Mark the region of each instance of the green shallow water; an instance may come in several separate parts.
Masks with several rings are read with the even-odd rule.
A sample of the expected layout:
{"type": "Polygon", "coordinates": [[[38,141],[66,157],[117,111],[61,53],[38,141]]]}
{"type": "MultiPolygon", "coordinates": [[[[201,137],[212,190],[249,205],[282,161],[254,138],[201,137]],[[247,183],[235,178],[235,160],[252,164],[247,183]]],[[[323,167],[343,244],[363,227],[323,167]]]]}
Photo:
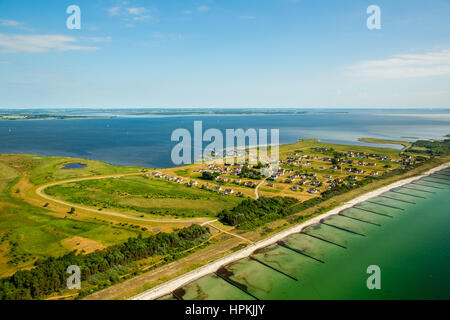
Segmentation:
{"type": "Polygon", "coordinates": [[[359,205],[363,210],[352,208],[341,212],[342,216],[334,216],[304,230],[303,234],[296,234],[285,238],[282,242],[260,250],[251,257],[226,266],[219,274],[228,281],[213,275],[208,275],[182,288],[186,293],[182,299],[284,299],[288,300],[299,299],[450,299],[450,190],[449,181],[427,178],[415,184],[399,188],[359,205]],[[369,265],[378,265],[381,269],[381,290],[369,290],[366,285],[366,281],[369,276],[366,272],[369,265]],[[422,183],[428,187],[417,185],[422,183]]]}

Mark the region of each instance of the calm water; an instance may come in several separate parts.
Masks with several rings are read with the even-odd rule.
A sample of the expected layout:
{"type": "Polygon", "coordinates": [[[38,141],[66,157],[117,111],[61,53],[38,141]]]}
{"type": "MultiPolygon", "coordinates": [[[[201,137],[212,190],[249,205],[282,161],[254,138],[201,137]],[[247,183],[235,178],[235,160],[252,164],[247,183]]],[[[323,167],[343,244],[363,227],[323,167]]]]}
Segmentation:
{"type": "Polygon", "coordinates": [[[295,234],[284,239],[284,245],[273,245],[256,253],[251,257],[226,266],[220,277],[215,274],[209,275],[187,285],[175,293],[185,299],[372,299],[450,299],[450,169],[430,178],[423,178],[420,182],[396,189],[381,196],[342,212],[342,216],[329,217],[323,224],[314,225],[304,230],[304,234],[295,234]],[[381,290],[367,290],[366,281],[369,276],[366,272],[369,265],[378,265],[381,269],[381,290]]]}
{"type": "Polygon", "coordinates": [[[143,166],[160,168],[173,166],[170,157],[171,150],[175,143],[170,140],[173,129],[186,128],[192,132],[194,120],[202,120],[204,129],[215,128],[222,130],[229,128],[280,129],[280,143],[294,143],[300,138],[318,138],[323,141],[358,145],[357,138],[364,137],[399,139],[403,137],[440,138],[450,132],[450,110],[336,110],[349,113],[314,113],[291,115],[200,116],[165,116],[139,118],[121,117],[113,119],[73,120],[5,121],[0,121],[0,153],[22,153],[55,156],[66,156],[99,160],[114,164],[143,166]]]}
{"type": "Polygon", "coordinates": [[[76,163],[71,163],[66,165],[61,169],[65,170],[74,169],[81,169],[86,167],[87,166],[86,164],[76,163]]]}

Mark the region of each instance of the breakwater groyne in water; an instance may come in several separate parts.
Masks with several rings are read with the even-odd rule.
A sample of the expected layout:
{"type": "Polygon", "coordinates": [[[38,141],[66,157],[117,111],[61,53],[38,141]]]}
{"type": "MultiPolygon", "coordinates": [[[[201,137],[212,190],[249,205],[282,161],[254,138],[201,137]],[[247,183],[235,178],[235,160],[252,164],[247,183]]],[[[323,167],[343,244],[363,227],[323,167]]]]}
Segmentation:
{"type": "MultiPolygon", "coordinates": [[[[295,226],[254,244],[235,253],[174,279],[134,297],[135,300],[148,300],[155,299],[170,294],[178,288],[201,278],[202,277],[216,272],[223,267],[239,260],[244,259],[252,255],[256,250],[268,247],[292,235],[302,233],[307,227],[306,234],[319,238],[324,236],[317,233],[313,230],[314,225],[322,225],[321,221],[330,218],[330,221],[324,226],[342,232],[342,229],[347,229],[345,225],[339,224],[339,221],[331,221],[332,217],[339,214],[343,211],[354,207],[355,211],[366,212],[375,216],[382,214],[391,218],[398,214],[399,215],[403,214],[402,206],[409,204],[404,202],[405,198],[395,199],[395,192],[389,195],[390,199],[385,198],[386,202],[382,203],[376,201],[366,202],[366,201],[380,196],[395,189],[402,187],[402,191],[394,190],[408,195],[402,195],[402,197],[412,195],[411,199],[415,196],[426,198],[427,196],[432,194],[433,187],[440,186],[434,182],[442,182],[442,180],[433,179],[433,175],[438,172],[440,174],[449,174],[450,162],[430,170],[423,174],[396,182],[363,195],[352,200],[328,212],[295,226]],[[381,208],[393,209],[389,215],[383,213],[381,208]],[[405,186],[411,183],[413,187],[405,186]],[[420,180],[420,184],[414,183],[420,180]],[[427,187],[432,189],[423,189],[427,187]]],[[[336,242],[331,235],[328,239],[328,233],[327,238],[323,239],[331,242],[336,242]]],[[[342,248],[346,244],[338,243],[342,248]]],[[[364,233],[358,230],[351,230],[360,233],[364,233]]],[[[319,256],[314,258],[321,260],[319,256]]]]}

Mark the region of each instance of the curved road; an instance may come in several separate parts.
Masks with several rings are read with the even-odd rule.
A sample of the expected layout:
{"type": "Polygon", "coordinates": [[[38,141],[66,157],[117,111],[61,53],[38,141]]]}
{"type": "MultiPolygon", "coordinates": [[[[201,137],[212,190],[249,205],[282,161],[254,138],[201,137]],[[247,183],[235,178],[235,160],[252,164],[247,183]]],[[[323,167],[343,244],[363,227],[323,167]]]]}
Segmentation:
{"type": "Polygon", "coordinates": [[[255,195],[257,201],[259,199],[259,195],[258,191],[261,186],[265,183],[268,178],[265,178],[264,180],[259,183],[255,189],[255,195]]]}
{"type": "Polygon", "coordinates": [[[55,182],[40,186],[34,191],[38,196],[50,201],[63,205],[80,209],[92,212],[103,215],[113,216],[135,220],[159,223],[201,223],[202,219],[189,220],[171,219],[150,219],[130,216],[128,215],[110,211],[102,211],[95,209],[70,203],[65,201],[60,200],[50,197],[43,191],[47,188],[58,185],[74,182],[84,181],[106,179],[140,175],[143,173],[133,173],[131,174],[122,174],[81,178],[55,182]]]}
{"type": "MultiPolygon", "coordinates": [[[[226,231],[211,224],[219,220],[218,219],[206,221],[202,218],[191,220],[169,219],[152,219],[137,217],[135,217],[120,213],[111,211],[102,211],[79,205],[70,203],[62,200],[56,199],[45,194],[44,190],[50,187],[68,183],[83,181],[107,179],[112,178],[119,178],[129,176],[135,176],[143,174],[141,173],[132,173],[128,174],[123,174],[89,177],[79,178],[55,182],[40,186],[34,191],[38,196],[45,199],[62,205],[96,213],[102,215],[114,216],[133,220],[160,223],[180,223],[184,224],[189,223],[195,223],[203,225],[208,225],[216,229],[221,233],[225,233],[238,238],[253,245],[251,240],[245,238],[228,231],[226,231]]],[[[255,190],[255,195],[256,199],[259,199],[258,189],[264,184],[267,178],[258,184],[255,190]]]]}

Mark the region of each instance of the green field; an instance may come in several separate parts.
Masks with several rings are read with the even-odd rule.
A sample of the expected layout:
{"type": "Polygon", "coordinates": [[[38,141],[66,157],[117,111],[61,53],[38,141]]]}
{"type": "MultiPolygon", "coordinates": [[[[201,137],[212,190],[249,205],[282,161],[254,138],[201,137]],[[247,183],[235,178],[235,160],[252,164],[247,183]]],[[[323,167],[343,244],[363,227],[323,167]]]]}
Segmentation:
{"type": "Polygon", "coordinates": [[[196,217],[215,216],[225,208],[231,208],[237,205],[242,199],[235,197],[226,197],[214,192],[195,188],[189,188],[183,185],[159,179],[147,178],[140,176],[127,177],[74,182],[50,187],[44,191],[48,195],[69,202],[99,209],[108,209],[128,213],[134,212],[148,215],[186,217],[196,217]]]}
{"type": "MultiPolygon", "coordinates": [[[[319,147],[322,148],[328,148],[338,152],[345,152],[349,151],[381,154],[383,155],[390,156],[394,159],[399,159],[399,151],[395,149],[390,148],[386,148],[374,146],[369,146],[349,145],[328,143],[324,142],[320,142],[316,139],[302,139],[301,141],[294,144],[280,146],[280,152],[281,154],[294,151],[296,149],[301,149],[301,150],[319,147]]],[[[358,140],[363,142],[378,143],[382,143],[399,144],[399,141],[389,140],[391,142],[380,142],[383,140],[371,138],[362,138],[358,140]]]]}
{"type": "MultiPolygon", "coordinates": [[[[44,181],[56,179],[59,175],[66,177],[75,174],[69,170],[59,170],[64,172],[51,172],[51,167],[58,167],[67,161],[67,159],[24,156],[1,156],[0,161],[0,277],[13,273],[17,270],[31,267],[36,259],[52,256],[56,257],[71,251],[83,242],[87,242],[92,249],[105,247],[126,241],[129,237],[136,236],[140,232],[117,227],[101,222],[87,222],[53,216],[50,210],[32,205],[20,198],[19,190],[16,186],[23,174],[29,174],[37,181],[44,181]],[[15,168],[10,164],[14,163],[15,168]],[[22,172],[18,170],[26,170],[22,172]]],[[[84,174],[89,174],[86,170],[84,174]]]]}
{"type": "Polygon", "coordinates": [[[368,138],[359,138],[358,140],[362,142],[378,144],[391,144],[395,145],[396,144],[401,145],[405,148],[409,148],[412,144],[412,143],[407,141],[393,140],[386,139],[368,138]]]}
{"type": "Polygon", "coordinates": [[[80,160],[67,158],[51,157],[37,157],[35,156],[30,158],[35,164],[33,168],[30,172],[31,177],[31,182],[36,185],[40,185],[51,182],[87,177],[120,174],[135,173],[141,168],[121,166],[114,166],[103,162],[90,160],[80,160]],[[77,163],[86,164],[86,168],[79,169],[61,170],[64,166],[71,163],[77,163]]]}

